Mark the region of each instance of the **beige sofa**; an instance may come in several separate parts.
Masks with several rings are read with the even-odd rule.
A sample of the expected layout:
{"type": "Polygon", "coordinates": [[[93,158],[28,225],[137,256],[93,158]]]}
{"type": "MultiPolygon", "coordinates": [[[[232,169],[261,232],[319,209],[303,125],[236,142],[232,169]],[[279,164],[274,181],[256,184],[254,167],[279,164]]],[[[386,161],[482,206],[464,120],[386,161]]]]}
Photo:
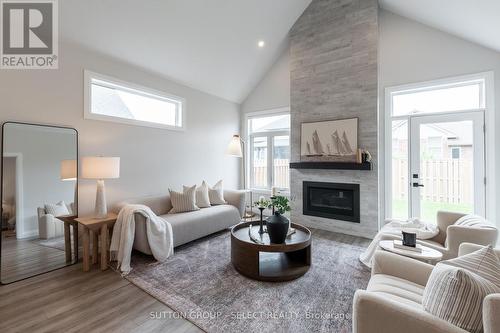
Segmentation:
{"type": "MultiPolygon", "coordinates": [[[[465,331],[423,310],[422,303],[422,298],[425,286],[434,266],[422,262],[385,251],[377,251],[374,258],[371,278],[366,290],[357,290],[354,296],[353,309],[353,333],[371,333],[375,332],[394,333],[437,333],[450,332],[457,333],[465,331]]],[[[483,321],[485,333],[493,333],[500,332],[500,294],[493,294],[486,297],[483,302],[483,321]]],[[[475,244],[465,243],[460,246],[459,255],[463,255],[474,251],[482,247],[475,244]]],[[[500,258],[500,248],[496,252],[500,258]]]]}
{"type": "MultiPolygon", "coordinates": [[[[498,237],[498,229],[487,222],[471,226],[459,225],[453,225],[457,220],[466,214],[443,211],[437,211],[437,225],[440,232],[434,237],[427,240],[417,240],[418,243],[430,247],[443,253],[443,260],[451,259],[457,257],[460,244],[467,242],[482,245],[495,245],[498,237]]],[[[383,234],[380,240],[401,239],[401,235],[387,234],[383,234]]]]}
{"type": "MultiPolygon", "coordinates": [[[[224,198],[228,203],[224,205],[217,205],[190,212],[172,214],[168,214],[172,206],[169,195],[139,198],[127,200],[120,203],[114,208],[117,213],[125,204],[142,204],[148,206],[157,215],[162,217],[170,223],[172,228],[174,247],[181,245],[211,234],[228,228],[240,222],[245,208],[245,191],[224,190],[224,198]]],[[[133,248],[146,254],[152,254],[146,235],[146,218],[138,213],[135,217],[135,234],[133,248]]]]}

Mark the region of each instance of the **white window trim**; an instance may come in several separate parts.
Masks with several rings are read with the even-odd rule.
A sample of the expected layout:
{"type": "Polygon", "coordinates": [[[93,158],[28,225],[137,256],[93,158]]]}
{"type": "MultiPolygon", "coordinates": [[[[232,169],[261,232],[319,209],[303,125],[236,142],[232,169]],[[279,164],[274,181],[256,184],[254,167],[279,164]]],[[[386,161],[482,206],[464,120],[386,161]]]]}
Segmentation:
{"type": "Polygon", "coordinates": [[[84,119],[104,121],[132,125],[180,131],[186,131],[186,101],[184,98],[146,87],[125,81],[109,76],[86,70],[84,70],[84,119]],[[92,79],[102,80],[114,85],[120,86],[122,88],[129,89],[135,93],[143,94],[144,96],[153,95],[180,103],[181,126],[175,126],[157,123],[111,116],[91,113],[91,104],[92,93],[91,90],[92,79]]]}
{"type": "Polygon", "coordinates": [[[384,178],[385,194],[383,197],[384,203],[383,205],[385,214],[380,221],[383,222],[389,215],[392,211],[392,200],[391,196],[392,180],[391,182],[392,165],[391,156],[392,120],[403,119],[413,117],[424,116],[434,114],[444,114],[449,113],[454,114],[481,110],[484,112],[485,126],[485,150],[486,200],[485,204],[486,208],[486,218],[496,222],[496,205],[495,200],[496,196],[495,155],[495,126],[494,73],[491,71],[474,74],[464,75],[416,83],[394,86],[385,88],[384,133],[383,132],[385,154],[384,158],[385,168],[384,178]],[[483,99],[485,96],[484,108],[480,109],[430,113],[400,116],[392,116],[392,94],[396,91],[426,89],[423,87],[438,87],[442,85],[451,85],[455,83],[477,80],[484,80],[484,86],[483,99]]]}
{"type": "MultiPolygon", "coordinates": [[[[271,116],[286,115],[290,115],[290,107],[282,107],[273,109],[264,110],[246,113],[243,119],[243,132],[246,143],[246,147],[245,151],[247,164],[246,168],[246,175],[243,176],[246,178],[246,183],[250,188],[253,193],[268,195],[272,194],[271,193],[271,189],[265,188],[252,188],[251,167],[253,158],[251,152],[251,140],[248,127],[248,122],[250,118],[271,116]]],[[[291,141],[290,129],[289,131],[276,131],[271,133],[275,136],[277,132],[283,135],[289,135],[291,141]]],[[[269,135],[268,137],[268,159],[272,157],[272,149],[269,149],[269,135]]],[[[290,189],[285,189],[285,191],[281,191],[281,194],[287,196],[290,194],[290,189]]],[[[272,173],[272,170],[268,170],[268,178],[270,173],[272,173]]],[[[265,134],[256,136],[266,136],[265,134]]]]}

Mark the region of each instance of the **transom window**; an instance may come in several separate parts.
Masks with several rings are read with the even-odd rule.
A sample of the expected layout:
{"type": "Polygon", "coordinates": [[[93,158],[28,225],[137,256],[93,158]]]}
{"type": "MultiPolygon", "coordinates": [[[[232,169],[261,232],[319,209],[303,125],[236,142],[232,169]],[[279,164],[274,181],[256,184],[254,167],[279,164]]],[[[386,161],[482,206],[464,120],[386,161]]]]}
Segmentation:
{"type": "Polygon", "coordinates": [[[418,88],[397,91],[391,92],[392,112],[392,116],[402,116],[414,114],[447,112],[456,111],[464,111],[481,109],[485,108],[484,87],[485,82],[482,78],[477,80],[465,81],[440,85],[429,86],[418,88]]]}
{"type": "Polygon", "coordinates": [[[249,147],[250,184],[253,189],[269,189],[276,187],[285,191],[289,189],[290,136],[290,115],[287,111],[287,113],[259,115],[249,117],[247,126],[249,147]]]}
{"type": "Polygon", "coordinates": [[[125,82],[98,74],[87,71],[85,73],[85,118],[88,119],[110,121],[144,126],[166,128],[179,129],[184,129],[184,99],[158,91],[125,82]]]}

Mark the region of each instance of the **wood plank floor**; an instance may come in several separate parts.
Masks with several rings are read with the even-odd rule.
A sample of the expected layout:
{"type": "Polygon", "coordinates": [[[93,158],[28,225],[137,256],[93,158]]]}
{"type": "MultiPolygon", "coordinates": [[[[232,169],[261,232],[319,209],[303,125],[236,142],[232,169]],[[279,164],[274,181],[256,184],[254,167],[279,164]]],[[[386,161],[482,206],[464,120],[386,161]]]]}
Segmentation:
{"type": "Polygon", "coordinates": [[[188,321],[180,318],[171,318],[164,313],[172,313],[171,309],[124,279],[117,273],[111,270],[102,272],[94,267],[92,271],[84,273],[80,263],[25,280],[6,285],[0,286],[0,333],[13,332],[160,332],[179,333],[202,332],[198,328],[188,321]],[[157,315],[157,319],[152,319],[151,312],[164,314],[157,315]]]}
{"type": "Polygon", "coordinates": [[[66,266],[65,251],[37,244],[35,240],[18,240],[14,237],[5,237],[5,233],[2,232],[1,282],[8,283],[66,266]]]}

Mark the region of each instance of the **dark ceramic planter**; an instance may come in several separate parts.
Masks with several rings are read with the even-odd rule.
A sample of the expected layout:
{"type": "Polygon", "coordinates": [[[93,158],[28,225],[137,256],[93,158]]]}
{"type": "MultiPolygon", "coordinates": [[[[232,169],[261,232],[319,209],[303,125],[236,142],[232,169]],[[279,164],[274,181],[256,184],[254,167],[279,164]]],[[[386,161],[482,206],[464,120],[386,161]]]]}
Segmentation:
{"type": "Polygon", "coordinates": [[[289,219],[282,215],[278,212],[275,212],[273,216],[269,217],[266,224],[267,226],[267,230],[271,243],[279,244],[284,243],[288,232],[289,224],[289,219]]]}

